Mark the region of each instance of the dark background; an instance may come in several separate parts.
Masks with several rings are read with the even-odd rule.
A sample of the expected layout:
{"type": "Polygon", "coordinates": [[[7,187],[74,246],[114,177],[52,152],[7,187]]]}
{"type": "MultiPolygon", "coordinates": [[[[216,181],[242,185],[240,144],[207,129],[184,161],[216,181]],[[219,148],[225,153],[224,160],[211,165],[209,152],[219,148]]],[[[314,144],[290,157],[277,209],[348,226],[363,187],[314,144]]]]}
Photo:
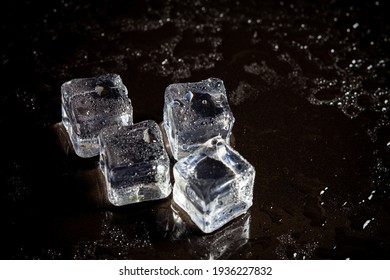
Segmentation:
{"type": "Polygon", "coordinates": [[[6,1],[2,3],[0,52],[1,58],[0,127],[2,134],[2,145],[0,174],[2,247],[0,251],[2,259],[205,259],[209,258],[256,259],[390,259],[390,125],[389,59],[390,29],[386,1],[274,1],[98,1],[64,1],[6,1]],[[75,156],[59,123],[61,119],[60,85],[69,79],[94,76],[108,72],[119,73],[127,87],[134,107],[134,122],[151,119],[161,123],[164,88],[174,82],[198,81],[212,76],[223,79],[236,122],[234,127],[235,147],[256,169],[254,204],[248,214],[234,221],[215,233],[205,235],[196,230],[186,217],[171,205],[171,199],[116,208],[108,206],[104,200],[104,188],[97,168],[97,158],[85,160],[75,156]]]}

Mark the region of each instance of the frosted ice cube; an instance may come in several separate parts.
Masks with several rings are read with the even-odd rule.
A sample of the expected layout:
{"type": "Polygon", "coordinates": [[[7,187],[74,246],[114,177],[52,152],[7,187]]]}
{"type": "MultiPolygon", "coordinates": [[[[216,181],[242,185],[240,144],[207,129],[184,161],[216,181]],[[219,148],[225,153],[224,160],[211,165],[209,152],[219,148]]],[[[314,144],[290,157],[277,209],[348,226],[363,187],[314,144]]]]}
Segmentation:
{"type": "Polygon", "coordinates": [[[194,223],[203,231],[207,233],[211,232],[219,228],[236,217],[246,212],[252,204],[255,173],[253,166],[246,161],[240,154],[227,144],[220,136],[211,139],[190,155],[179,160],[174,166],[174,175],[175,181],[173,191],[173,200],[185,211],[186,211],[194,223]]]}
{"type": "Polygon", "coordinates": [[[99,135],[100,153],[100,168],[105,178],[109,201],[113,204],[117,206],[150,200],[155,200],[165,198],[170,194],[171,190],[169,169],[170,165],[168,156],[163,146],[161,131],[158,126],[154,121],[148,120],[129,126],[111,126],[102,129],[99,135]]]}
{"type": "Polygon", "coordinates": [[[232,127],[234,122],[234,118],[229,106],[224,85],[222,80],[215,78],[209,78],[209,79],[194,83],[184,83],[172,84],[167,87],[165,92],[164,115],[164,126],[173,155],[176,160],[184,156],[186,156],[199,147],[199,145],[216,136],[221,136],[229,144],[232,127]]]}
{"type": "Polygon", "coordinates": [[[133,111],[131,102],[127,95],[127,90],[118,74],[108,74],[90,78],[73,79],[63,84],[61,88],[62,98],[62,121],[69,135],[76,154],[82,157],[91,157],[99,154],[99,148],[97,138],[101,128],[112,125],[130,125],[133,121],[133,111]]]}

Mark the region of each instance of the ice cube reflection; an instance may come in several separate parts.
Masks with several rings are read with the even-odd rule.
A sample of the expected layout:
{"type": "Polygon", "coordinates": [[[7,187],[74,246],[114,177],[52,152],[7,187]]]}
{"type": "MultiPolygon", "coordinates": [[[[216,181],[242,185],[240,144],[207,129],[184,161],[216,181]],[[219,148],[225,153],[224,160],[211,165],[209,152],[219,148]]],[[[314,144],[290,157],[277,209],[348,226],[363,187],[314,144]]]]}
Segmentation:
{"type": "Polygon", "coordinates": [[[171,239],[176,240],[185,240],[185,243],[188,247],[189,253],[193,258],[200,259],[228,259],[232,254],[236,255],[239,250],[248,243],[250,236],[251,215],[250,210],[244,215],[229,223],[219,230],[210,234],[201,233],[196,227],[190,219],[187,219],[186,214],[181,211],[175,204],[172,205],[173,213],[173,221],[174,223],[171,235],[171,239]]]}

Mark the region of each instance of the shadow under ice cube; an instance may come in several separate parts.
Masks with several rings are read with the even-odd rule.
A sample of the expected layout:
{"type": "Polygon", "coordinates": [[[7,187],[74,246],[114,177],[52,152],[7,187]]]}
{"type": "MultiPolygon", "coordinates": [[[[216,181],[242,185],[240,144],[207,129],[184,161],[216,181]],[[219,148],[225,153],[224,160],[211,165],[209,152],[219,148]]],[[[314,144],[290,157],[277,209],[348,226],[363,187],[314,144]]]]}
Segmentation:
{"type": "Polygon", "coordinates": [[[75,151],[78,156],[86,158],[95,156],[99,154],[98,135],[101,129],[107,126],[114,125],[130,125],[133,121],[133,111],[131,102],[127,95],[127,89],[118,74],[107,74],[100,76],[91,78],[73,79],[63,84],[61,88],[62,98],[62,121],[68,133],[75,151]]]}
{"type": "Polygon", "coordinates": [[[129,126],[114,126],[103,128],[99,136],[100,150],[100,168],[105,178],[109,201],[113,204],[117,206],[151,200],[163,199],[169,195],[171,190],[169,169],[170,165],[168,156],[163,146],[161,131],[158,126],[154,121],[148,120],[129,126]]]}
{"type": "Polygon", "coordinates": [[[209,78],[209,79],[194,83],[184,83],[172,84],[167,87],[165,91],[164,115],[164,126],[173,156],[176,160],[188,155],[206,141],[216,136],[220,136],[229,144],[232,127],[234,122],[234,118],[229,106],[224,85],[222,80],[215,78],[209,78]]]}
{"type": "Polygon", "coordinates": [[[238,216],[247,212],[252,204],[253,196],[253,187],[255,175],[255,171],[252,165],[247,162],[239,153],[232,148],[220,137],[216,137],[211,139],[190,155],[179,160],[174,167],[174,174],[175,182],[173,190],[173,200],[184,210],[185,210],[195,224],[205,233],[209,233],[221,227],[238,216]]]}

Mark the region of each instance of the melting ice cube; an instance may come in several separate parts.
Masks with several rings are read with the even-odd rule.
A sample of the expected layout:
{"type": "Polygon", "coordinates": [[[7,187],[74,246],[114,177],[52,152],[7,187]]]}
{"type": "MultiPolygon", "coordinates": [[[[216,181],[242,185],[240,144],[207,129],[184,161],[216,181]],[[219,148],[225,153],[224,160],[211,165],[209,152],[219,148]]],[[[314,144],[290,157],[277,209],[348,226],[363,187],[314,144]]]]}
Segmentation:
{"type": "Polygon", "coordinates": [[[100,151],[100,168],[105,177],[109,201],[114,205],[119,206],[143,201],[161,199],[166,197],[170,194],[171,190],[169,170],[170,165],[168,156],[164,148],[160,129],[154,121],[148,120],[129,126],[112,126],[104,128],[99,135],[100,151]]]}
{"type": "Polygon", "coordinates": [[[253,195],[253,187],[255,175],[255,171],[252,165],[247,162],[240,154],[227,144],[222,138],[218,136],[209,140],[201,146],[189,156],[182,158],[174,165],[174,174],[175,182],[173,192],[173,200],[185,211],[186,211],[194,223],[203,231],[207,233],[211,232],[221,227],[236,217],[247,212],[252,203],[253,195]]]}
{"type": "Polygon", "coordinates": [[[222,80],[215,78],[209,78],[209,79],[194,83],[186,83],[172,84],[167,87],[165,92],[164,115],[164,126],[173,156],[177,160],[184,156],[188,155],[202,144],[211,138],[216,136],[220,136],[229,144],[232,127],[234,122],[234,118],[229,106],[224,85],[222,80]]]}
{"type": "Polygon", "coordinates": [[[61,88],[62,98],[62,121],[69,135],[76,154],[84,158],[95,156],[99,154],[99,149],[97,137],[101,129],[107,126],[114,125],[128,125],[133,123],[133,111],[131,102],[127,95],[127,90],[118,74],[109,74],[91,78],[73,79],[63,84],[61,88]]]}

